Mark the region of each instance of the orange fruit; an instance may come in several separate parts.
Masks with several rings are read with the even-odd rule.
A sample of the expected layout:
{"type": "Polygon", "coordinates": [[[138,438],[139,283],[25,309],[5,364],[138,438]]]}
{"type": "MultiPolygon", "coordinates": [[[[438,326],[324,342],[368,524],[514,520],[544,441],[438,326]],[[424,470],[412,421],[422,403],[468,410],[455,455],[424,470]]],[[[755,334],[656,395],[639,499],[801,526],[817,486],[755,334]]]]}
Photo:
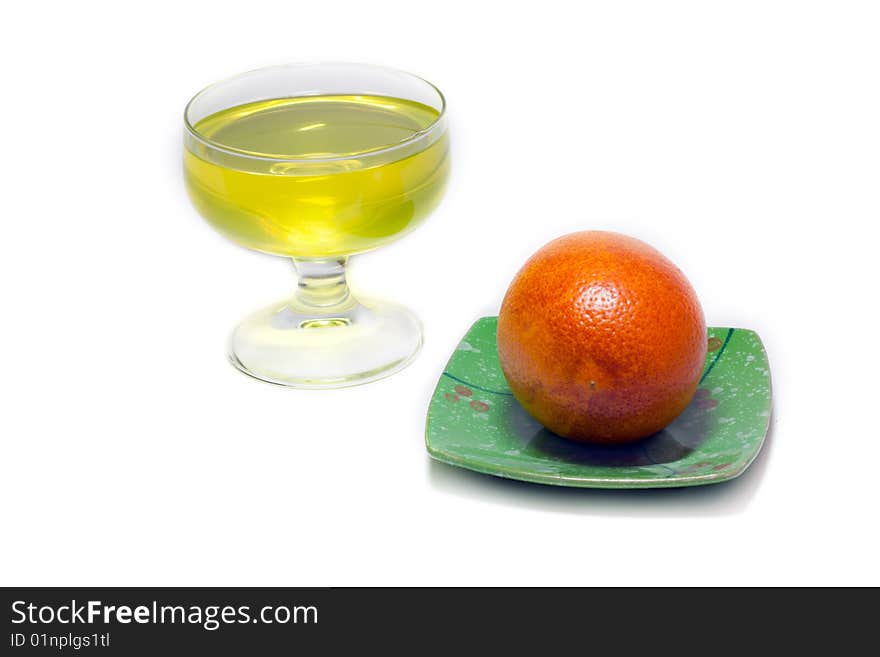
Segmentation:
{"type": "Polygon", "coordinates": [[[557,435],[577,441],[610,444],[624,443],[643,438],[664,428],[684,410],[695,393],[706,355],[707,337],[703,313],[695,292],[681,271],[658,251],[637,239],[610,232],[584,231],[557,238],[536,252],[516,275],[503,300],[498,320],[497,339],[501,368],[517,401],[537,420],[557,435]]]}

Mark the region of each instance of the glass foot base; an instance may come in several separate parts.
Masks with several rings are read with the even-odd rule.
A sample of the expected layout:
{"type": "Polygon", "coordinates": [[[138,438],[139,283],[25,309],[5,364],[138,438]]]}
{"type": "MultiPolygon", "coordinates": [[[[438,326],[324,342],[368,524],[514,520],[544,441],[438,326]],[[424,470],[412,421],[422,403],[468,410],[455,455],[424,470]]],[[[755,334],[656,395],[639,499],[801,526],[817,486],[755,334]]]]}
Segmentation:
{"type": "Polygon", "coordinates": [[[404,368],[414,359],[422,345],[422,327],[417,317],[406,308],[385,302],[358,302],[352,299],[346,304],[334,306],[330,314],[302,306],[295,299],[268,307],[249,316],[238,325],[230,338],[229,357],[235,367],[252,377],[271,383],[297,388],[336,388],[362,384],[388,376],[404,368]]]}

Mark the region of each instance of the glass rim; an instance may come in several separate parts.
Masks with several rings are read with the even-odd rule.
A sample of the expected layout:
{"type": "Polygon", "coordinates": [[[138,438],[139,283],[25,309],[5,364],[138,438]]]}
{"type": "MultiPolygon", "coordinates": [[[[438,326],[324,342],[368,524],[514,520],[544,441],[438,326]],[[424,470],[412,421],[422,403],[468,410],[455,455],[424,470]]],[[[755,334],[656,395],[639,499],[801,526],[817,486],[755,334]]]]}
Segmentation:
{"type": "MultiPolygon", "coordinates": [[[[444,122],[447,106],[445,97],[438,87],[426,79],[403,70],[385,66],[353,62],[319,61],[272,65],[249,70],[224,78],[208,85],[197,92],[186,104],[183,114],[184,124],[187,135],[208,147],[234,156],[258,160],[283,163],[314,163],[350,160],[352,155],[336,155],[328,157],[303,158],[263,155],[225,145],[199,132],[191,122],[189,116],[193,104],[206,93],[241,77],[263,71],[328,66],[348,66],[400,74],[423,83],[436,93],[440,102],[439,112],[436,118],[424,128],[414,133],[402,141],[358,153],[357,157],[370,157],[383,154],[406,147],[436,131],[444,122]]],[[[288,98],[305,97],[321,95],[316,93],[308,93],[298,96],[284,96],[288,98]]]]}

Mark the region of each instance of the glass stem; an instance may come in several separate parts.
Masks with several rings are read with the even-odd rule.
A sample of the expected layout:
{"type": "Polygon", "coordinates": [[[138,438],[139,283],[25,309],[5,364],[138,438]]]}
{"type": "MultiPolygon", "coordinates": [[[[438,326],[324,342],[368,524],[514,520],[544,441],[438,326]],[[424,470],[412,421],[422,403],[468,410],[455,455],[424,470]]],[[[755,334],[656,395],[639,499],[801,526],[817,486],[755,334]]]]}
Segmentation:
{"type": "Polygon", "coordinates": [[[297,301],[304,307],[313,308],[316,313],[329,312],[332,308],[341,306],[350,299],[351,294],[346,280],[345,269],[347,257],[328,259],[293,259],[295,269],[298,276],[298,285],[296,296],[297,301]]]}

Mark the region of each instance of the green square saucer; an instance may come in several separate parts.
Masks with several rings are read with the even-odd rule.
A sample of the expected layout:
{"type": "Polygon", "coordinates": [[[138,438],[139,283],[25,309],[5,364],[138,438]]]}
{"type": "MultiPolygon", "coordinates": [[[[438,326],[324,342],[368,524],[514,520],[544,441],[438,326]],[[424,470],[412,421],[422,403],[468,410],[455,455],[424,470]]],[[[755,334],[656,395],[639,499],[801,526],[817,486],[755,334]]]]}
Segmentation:
{"type": "Polygon", "coordinates": [[[438,382],[429,407],[426,430],[426,444],[429,454],[439,461],[487,474],[530,482],[563,486],[599,488],[647,488],[692,486],[727,481],[744,472],[760,451],[769,426],[771,407],[771,385],[767,357],[759,336],[751,330],[713,327],[708,328],[708,353],[697,393],[689,407],[666,429],[637,443],[620,447],[586,446],[560,438],[532,419],[513,397],[500,368],[496,346],[497,317],[483,317],[473,325],[455,350],[438,382]]]}

